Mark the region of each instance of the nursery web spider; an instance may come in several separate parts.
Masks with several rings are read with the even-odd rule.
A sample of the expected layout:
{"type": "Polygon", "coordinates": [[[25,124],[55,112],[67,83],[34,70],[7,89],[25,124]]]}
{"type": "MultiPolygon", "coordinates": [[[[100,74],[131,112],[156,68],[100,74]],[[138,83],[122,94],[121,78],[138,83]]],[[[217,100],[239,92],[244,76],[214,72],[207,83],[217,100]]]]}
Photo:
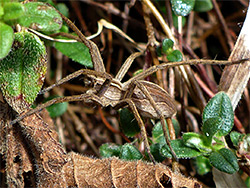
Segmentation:
{"type": "Polygon", "coordinates": [[[131,65],[134,59],[143,54],[140,52],[133,53],[124,63],[114,78],[106,72],[99,50],[95,43],[87,39],[72,22],[61,14],[62,17],[65,21],[78,36],[78,41],[83,42],[88,47],[94,67],[94,70],[82,69],[69,75],[40,92],[42,93],[46,92],[53,88],[81,75],[86,75],[91,81],[94,86],[81,95],[77,95],[55,98],[39,106],[34,109],[30,110],[16,118],[12,123],[13,124],[32,114],[41,110],[53,104],[57,103],[77,101],[82,101],[86,103],[95,103],[100,105],[103,107],[111,106],[117,109],[125,106],[129,106],[140,126],[142,137],[145,143],[145,148],[149,155],[150,159],[154,162],[154,158],[150,152],[150,147],[148,142],[146,130],[141,116],[157,119],[160,119],[166,141],[171,150],[173,156],[176,160],[176,156],[170,144],[170,140],[167,133],[165,118],[171,118],[176,112],[175,102],[166,91],[156,84],[151,82],[145,81],[143,79],[160,69],[182,65],[191,64],[229,64],[242,62],[243,61],[236,62],[224,61],[192,60],[179,62],[163,63],[159,65],[151,67],[123,83],[121,82],[131,65]]]}

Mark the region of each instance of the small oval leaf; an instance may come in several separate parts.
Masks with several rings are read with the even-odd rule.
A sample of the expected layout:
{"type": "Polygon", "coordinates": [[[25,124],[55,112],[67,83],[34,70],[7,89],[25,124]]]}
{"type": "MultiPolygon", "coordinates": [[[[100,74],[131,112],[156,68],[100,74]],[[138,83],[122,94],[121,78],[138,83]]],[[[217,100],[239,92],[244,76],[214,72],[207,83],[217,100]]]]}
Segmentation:
{"type": "Polygon", "coordinates": [[[25,12],[25,8],[23,4],[19,3],[12,2],[10,3],[6,3],[3,8],[4,8],[4,14],[3,18],[6,22],[6,20],[11,20],[16,19],[22,16],[25,12]]]}
{"type": "Polygon", "coordinates": [[[233,130],[230,134],[230,138],[232,142],[235,147],[238,147],[240,141],[242,141],[242,140],[244,136],[245,135],[238,132],[234,131],[233,130]]]}
{"type": "Polygon", "coordinates": [[[14,34],[13,29],[9,26],[2,22],[0,22],[0,60],[4,58],[6,56],[7,56],[10,51],[12,44],[14,40],[14,34]]]}
{"type": "Polygon", "coordinates": [[[172,62],[179,62],[183,60],[183,58],[182,54],[179,50],[176,50],[172,51],[168,56],[167,54],[167,59],[172,62]]]}
{"type": "Polygon", "coordinates": [[[47,4],[40,2],[30,2],[23,5],[26,7],[26,12],[24,17],[19,18],[19,24],[26,27],[29,27],[35,30],[42,31],[56,31],[60,29],[62,25],[62,19],[59,13],[52,7],[47,5],[47,4]]]}
{"type": "Polygon", "coordinates": [[[213,10],[213,5],[211,0],[196,0],[195,2],[194,11],[201,12],[206,12],[211,10],[212,8],[213,10]]]}
{"type": "Polygon", "coordinates": [[[2,92],[6,100],[13,109],[20,113],[32,104],[41,88],[44,80],[47,66],[46,67],[47,60],[45,47],[40,39],[35,35],[29,32],[23,32],[15,33],[15,37],[12,49],[8,55],[4,59],[0,61],[0,83],[2,92]]]}
{"type": "Polygon", "coordinates": [[[195,0],[171,0],[172,8],[172,9],[176,15],[181,16],[186,16],[192,11],[195,4],[195,0]]]}
{"type": "Polygon", "coordinates": [[[89,50],[83,43],[77,42],[73,43],[69,43],[55,42],[55,48],[73,60],[87,67],[92,68],[93,68],[93,65],[89,51],[89,50]]]}
{"type": "Polygon", "coordinates": [[[103,144],[99,149],[100,153],[101,156],[105,158],[114,157],[118,157],[120,154],[121,150],[121,146],[111,143],[105,143],[107,144],[103,144]]]}
{"type": "Polygon", "coordinates": [[[140,132],[140,128],[136,119],[135,118],[133,113],[127,108],[124,108],[119,111],[120,117],[120,126],[125,135],[129,137],[133,137],[134,136],[140,132]]]}
{"type": "MultiPolygon", "coordinates": [[[[185,144],[182,139],[177,139],[175,140],[171,140],[171,145],[177,157],[178,158],[182,158],[186,159],[189,158],[193,158],[201,155],[202,153],[195,149],[189,147],[185,145],[185,144]]],[[[161,148],[161,152],[163,156],[170,158],[172,158],[172,155],[170,150],[167,144],[166,144],[161,148]]]]}
{"type": "Polygon", "coordinates": [[[212,152],[210,156],[209,155],[209,160],[211,164],[219,170],[227,173],[232,174],[238,171],[239,169],[239,168],[236,156],[234,154],[231,150],[224,148],[223,148],[218,151],[216,151],[212,152]]]}
{"type": "Polygon", "coordinates": [[[118,156],[122,159],[127,160],[138,160],[142,159],[143,155],[140,152],[136,147],[130,144],[126,144],[124,145],[123,145],[121,149],[120,156],[118,156]]]}
{"type": "Polygon", "coordinates": [[[167,55],[173,51],[174,42],[170,39],[167,38],[163,40],[162,43],[162,48],[163,52],[167,55]]]}
{"type": "MultiPolygon", "coordinates": [[[[230,99],[227,95],[227,94],[223,92],[219,92],[209,101],[205,108],[203,112],[203,125],[207,120],[217,122],[216,124],[217,128],[216,128],[219,136],[224,136],[228,134],[231,130],[234,124],[234,114],[232,105],[230,99]]],[[[208,128],[207,130],[206,128],[208,134],[215,134],[213,130],[208,128]]],[[[208,124],[212,126],[210,123],[208,124]]]]}
{"type": "Polygon", "coordinates": [[[195,161],[194,161],[197,172],[200,175],[204,175],[211,171],[212,167],[209,161],[209,159],[203,156],[199,156],[195,158],[195,161]]]}

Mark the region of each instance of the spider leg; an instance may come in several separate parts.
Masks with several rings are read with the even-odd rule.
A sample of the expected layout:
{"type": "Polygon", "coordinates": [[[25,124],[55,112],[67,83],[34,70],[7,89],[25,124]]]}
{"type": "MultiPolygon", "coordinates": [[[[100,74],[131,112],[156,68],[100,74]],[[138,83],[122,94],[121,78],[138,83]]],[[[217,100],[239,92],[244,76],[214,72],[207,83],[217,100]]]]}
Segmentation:
{"type": "MultiPolygon", "coordinates": [[[[163,130],[164,135],[167,143],[175,160],[178,161],[177,157],[170,143],[170,139],[168,135],[168,132],[166,128],[166,122],[163,114],[152,97],[146,87],[139,81],[134,81],[134,83],[143,93],[148,99],[150,103],[156,112],[160,119],[163,130]]],[[[168,128],[170,132],[174,132],[174,130],[173,126],[170,125],[173,125],[168,123],[168,128]]],[[[168,118],[170,118],[169,116],[168,118]]]]}
{"type": "Polygon", "coordinates": [[[40,91],[39,94],[42,94],[50,90],[55,87],[60,85],[72,79],[76,78],[81,75],[92,75],[106,79],[112,80],[112,76],[109,74],[105,72],[100,72],[92,70],[86,69],[81,69],[65,77],[48,87],[47,88],[40,91]]]}
{"type": "Polygon", "coordinates": [[[139,125],[141,132],[142,137],[145,145],[146,150],[152,162],[155,164],[156,162],[153,156],[150,151],[149,140],[148,142],[147,134],[144,123],[141,117],[140,116],[136,106],[134,102],[129,98],[125,98],[120,101],[119,102],[115,107],[115,108],[119,108],[123,106],[125,105],[123,104],[128,104],[128,105],[132,111],[139,125]]]}
{"type": "Polygon", "coordinates": [[[82,101],[87,102],[85,101],[89,101],[97,103],[101,105],[102,105],[102,102],[99,97],[93,94],[91,94],[83,93],[85,94],[62,97],[55,98],[51,100],[46,102],[46,103],[40,105],[35,108],[30,110],[23,114],[22,114],[10,123],[12,125],[33,114],[40,111],[45,108],[54,104],[65,102],[82,101]]]}

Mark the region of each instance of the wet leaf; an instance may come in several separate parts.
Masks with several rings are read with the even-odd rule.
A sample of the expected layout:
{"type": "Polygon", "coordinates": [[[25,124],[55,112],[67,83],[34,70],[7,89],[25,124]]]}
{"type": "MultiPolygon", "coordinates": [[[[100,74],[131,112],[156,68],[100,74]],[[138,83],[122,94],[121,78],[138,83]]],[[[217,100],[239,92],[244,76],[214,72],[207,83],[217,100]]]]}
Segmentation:
{"type": "Polygon", "coordinates": [[[12,108],[18,112],[21,112],[32,104],[34,101],[43,84],[44,79],[46,71],[46,64],[47,60],[45,47],[40,39],[35,35],[31,33],[27,32],[18,32],[20,33],[15,33],[15,37],[13,45],[10,53],[4,59],[0,61],[0,79],[1,89],[4,96],[6,100],[12,108]]]}
{"type": "Polygon", "coordinates": [[[14,34],[13,29],[9,26],[2,22],[0,22],[0,60],[6,56],[7,56],[11,48],[14,38],[14,34]]]}
{"type": "Polygon", "coordinates": [[[234,115],[232,105],[230,99],[227,95],[227,94],[223,92],[220,92],[214,96],[208,103],[205,108],[203,112],[203,131],[205,135],[206,136],[211,138],[211,137],[217,133],[218,133],[219,136],[224,136],[228,134],[231,130],[234,124],[234,115]]]}
{"type": "Polygon", "coordinates": [[[172,9],[176,15],[181,16],[187,16],[193,9],[195,2],[195,0],[171,0],[172,8],[172,9]]]}
{"type": "Polygon", "coordinates": [[[52,7],[47,5],[47,4],[40,2],[32,2],[24,4],[24,5],[26,9],[26,13],[24,17],[19,18],[19,24],[26,27],[29,27],[35,30],[42,31],[56,31],[60,29],[62,25],[62,19],[58,12],[52,7]]]}

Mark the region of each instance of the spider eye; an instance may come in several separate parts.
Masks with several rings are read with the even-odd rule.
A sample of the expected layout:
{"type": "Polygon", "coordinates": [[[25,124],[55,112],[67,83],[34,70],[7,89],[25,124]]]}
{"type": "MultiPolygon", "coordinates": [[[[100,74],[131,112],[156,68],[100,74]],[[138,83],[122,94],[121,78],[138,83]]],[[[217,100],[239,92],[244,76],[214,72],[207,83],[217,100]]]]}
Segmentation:
{"type": "Polygon", "coordinates": [[[93,79],[89,77],[85,77],[83,80],[84,82],[84,86],[87,87],[93,87],[94,81],[93,83],[93,79]]]}

